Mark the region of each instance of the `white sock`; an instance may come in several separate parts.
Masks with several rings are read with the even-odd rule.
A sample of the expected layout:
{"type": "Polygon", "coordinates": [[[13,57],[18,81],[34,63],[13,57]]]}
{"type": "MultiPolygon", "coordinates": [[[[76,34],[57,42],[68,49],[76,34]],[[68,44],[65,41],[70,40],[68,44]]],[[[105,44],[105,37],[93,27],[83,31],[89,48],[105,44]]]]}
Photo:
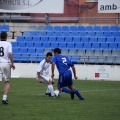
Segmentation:
{"type": "Polygon", "coordinates": [[[49,88],[47,88],[46,93],[50,93],[49,88]]]}
{"type": "Polygon", "coordinates": [[[54,90],[52,85],[48,85],[48,88],[51,94],[51,96],[54,96],[54,90]]]}
{"type": "Polygon", "coordinates": [[[7,100],[7,95],[3,95],[3,100],[7,100]]]}

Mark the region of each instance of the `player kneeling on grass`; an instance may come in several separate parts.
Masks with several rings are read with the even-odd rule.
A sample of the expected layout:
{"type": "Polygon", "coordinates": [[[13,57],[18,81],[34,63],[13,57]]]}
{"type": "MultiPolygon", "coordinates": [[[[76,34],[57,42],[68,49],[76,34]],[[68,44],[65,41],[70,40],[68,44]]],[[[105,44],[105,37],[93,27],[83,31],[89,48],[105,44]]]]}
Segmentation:
{"type": "Polygon", "coordinates": [[[79,91],[73,86],[72,75],[72,73],[70,69],[71,67],[74,75],[74,78],[77,79],[76,72],[76,70],[73,63],[72,62],[67,56],[61,55],[61,49],[57,48],[55,48],[54,51],[54,56],[52,60],[52,67],[51,65],[52,69],[51,67],[52,71],[52,78],[54,77],[54,73],[55,65],[55,63],[59,72],[58,86],[58,90],[62,92],[64,92],[70,94],[71,94],[71,99],[74,99],[74,94],[76,94],[80,100],[84,100],[84,99],[81,95],[79,91]],[[67,87],[69,88],[66,88],[67,87]]]}
{"type": "Polygon", "coordinates": [[[47,90],[46,90],[45,94],[50,96],[53,97],[54,97],[54,91],[52,83],[53,85],[54,83],[54,79],[53,79],[49,76],[49,72],[50,62],[52,58],[52,54],[53,53],[49,52],[46,54],[46,58],[41,61],[38,66],[37,71],[37,77],[36,78],[39,82],[40,83],[44,83],[48,84],[47,90]]]}

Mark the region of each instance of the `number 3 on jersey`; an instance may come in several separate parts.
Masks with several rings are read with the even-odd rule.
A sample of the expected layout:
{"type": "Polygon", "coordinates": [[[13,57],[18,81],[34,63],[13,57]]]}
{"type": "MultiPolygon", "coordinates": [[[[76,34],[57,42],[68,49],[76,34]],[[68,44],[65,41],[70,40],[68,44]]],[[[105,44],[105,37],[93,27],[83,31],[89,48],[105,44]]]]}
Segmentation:
{"type": "Polygon", "coordinates": [[[0,57],[4,56],[4,48],[2,47],[0,47],[0,57]]]}
{"type": "Polygon", "coordinates": [[[66,65],[67,65],[67,61],[66,58],[62,58],[63,63],[66,65]]]}

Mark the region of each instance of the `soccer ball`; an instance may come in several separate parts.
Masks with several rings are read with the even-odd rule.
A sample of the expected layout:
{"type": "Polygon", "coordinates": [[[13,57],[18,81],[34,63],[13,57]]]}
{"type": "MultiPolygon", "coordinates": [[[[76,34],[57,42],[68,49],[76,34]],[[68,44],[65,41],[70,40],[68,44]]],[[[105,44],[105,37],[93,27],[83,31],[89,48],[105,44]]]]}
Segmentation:
{"type": "Polygon", "coordinates": [[[59,90],[55,90],[54,93],[55,97],[60,97],[61,94],[59,90]]]}

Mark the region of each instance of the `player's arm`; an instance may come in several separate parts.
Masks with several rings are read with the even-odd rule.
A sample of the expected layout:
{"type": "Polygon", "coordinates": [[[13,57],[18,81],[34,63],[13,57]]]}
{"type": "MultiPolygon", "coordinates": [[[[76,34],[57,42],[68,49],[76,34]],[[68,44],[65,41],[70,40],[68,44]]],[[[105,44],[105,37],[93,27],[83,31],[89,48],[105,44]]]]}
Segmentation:
{"type": "Polygon", "coordinates": [[[14,61],[13,62],[13,57],[12,53],[9,52],[8,56],[9,54],[9,58],[11,62],[11,67],[14,71],[15,68],[14,61]]]}
{"type": "Polygon", "coordinates": [[[72,69],[74,76],[75,79],[79,79],[78,78],[76,75],[76,70],[74,66],[73,65],[72,69]]]}
{"type": "Polygon", "coordinates": [[[53,80],[54,76],[55,64],[53,62],[51,66],[51,71],[52,75],[51,76],[53,80]]]}
{"type": "Polygon", "coordinates": [[[42,79],[40,73],[41,72],[37,72],[38,79],[39,83],[42,83],[42,79]]]}

